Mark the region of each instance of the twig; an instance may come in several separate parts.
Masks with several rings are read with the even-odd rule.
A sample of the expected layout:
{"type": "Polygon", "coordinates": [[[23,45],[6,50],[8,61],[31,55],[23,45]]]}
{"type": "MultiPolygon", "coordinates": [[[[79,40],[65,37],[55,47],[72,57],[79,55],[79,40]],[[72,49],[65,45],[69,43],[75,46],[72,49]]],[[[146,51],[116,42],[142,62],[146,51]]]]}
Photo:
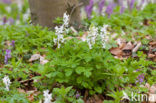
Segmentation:
{"type": "Polygon", "coordinates": [[[141,46],[142,45],[141,42],[139,42],[136,47],[131,51],[134,53],[136,53],[141,46]]]}

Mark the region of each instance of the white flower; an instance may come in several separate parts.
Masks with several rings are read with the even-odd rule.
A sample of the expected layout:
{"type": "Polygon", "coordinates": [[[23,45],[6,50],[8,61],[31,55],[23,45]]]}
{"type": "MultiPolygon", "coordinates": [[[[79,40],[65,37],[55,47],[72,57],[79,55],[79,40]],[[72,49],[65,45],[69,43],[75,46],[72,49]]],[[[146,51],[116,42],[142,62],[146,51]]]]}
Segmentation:
{"type": "Polygon", "coordinates": [[[95,43],[96,39],[98,35],[98,28],[97,28],[93,26],[94,27],[90,27],[89,30],[88,34],[87,41],[88,44],[90,49],[92,49],[92,47],[95,43]]]}
{"type": "Polygon", "coordinates": [[[30,12],[28,8],[27,12],[23,15],[23,20],[27,20],[29,17],[30,12]]]}
{"type": "Polygon", "coordinates": [[[55,29],[55,35],[58,35],[56,36],[58,37],[53,39],[54,43],[58,45],[58,48],[60,48],[62,42],[63,44],[65,40],[64,37],[63,33],[64,33],[69,29],[65,28],[68,27],[69,23],[69,15],[68,15],[65,13],[64,12],[63,21],[64,22],[63,25],[59,26],[61,27],[56,26],[55,29]]]}
{"type": "Polygon", "coordinates": [[[69,23],[69,15],[66,14],[68,13],[64,13],[63,20],[64,24],[62,24],[66,27],[68,27],[69,23]]]}
{"type": "Polygon", "coordinates": [[[103,27],[101,29],[100,35],[102,43],[102,47],[105,48],[106,48],[106,43],[109,39],[109,36],[107,35],[111,34],[107,31],[107,28],[110,26],[106,25],[103,25],[103,27]]]}
{"type": "Polygon", "coordinates": [[[16,20],[15,24],[18,25],[20,24],[20,20],[16,20]]]}
{"type": "Polygon", "coordinates": [[[4,9],[6,9],[8,13],[10,13],[12,9],[10,6],[8,6],[4,9]]]}
{"type": "Polygon", "coordinates": [[[104,34],[108,33],[107,32],[107,27],[108,29],[109,25],[103,25],[102,29],[101,27],[101,32],[104,34]]]}
{"type": "Polygon", "coordinates": [[[44,95],[43,93],[44,97],[44,103],[53,103],[51,102],[52,98],[52,94],[49,94],[49,90],[47,90],[43,91],[44,95]]]}
{"type": "Polygon", "coordinates": [[[8,90],[9,92],[9,87],[11,83],[9,77],[7,76],[6,75],[3,79],[3,83],[5,84],[7,92],[8,90]]]}
{"type": "Polygon", "coordinates": [[[61,44],[59,44],[64,42],[64,35],[63,34],[64,30],[63,32],[64,28],[63,26],[58,27],[57,25],[55,28],[55,33],[57,36],[58,37],[53,39],[53,40],[55,44],[58,44],[58,48],[60,48],[61,44]]]}
{"type": "Polygon", "coordinates": [[[58,27],[57,25],[55,28],[56,36],[58,34],[62,34],[64,29],[64,27],[62,26],[58,27]]]}

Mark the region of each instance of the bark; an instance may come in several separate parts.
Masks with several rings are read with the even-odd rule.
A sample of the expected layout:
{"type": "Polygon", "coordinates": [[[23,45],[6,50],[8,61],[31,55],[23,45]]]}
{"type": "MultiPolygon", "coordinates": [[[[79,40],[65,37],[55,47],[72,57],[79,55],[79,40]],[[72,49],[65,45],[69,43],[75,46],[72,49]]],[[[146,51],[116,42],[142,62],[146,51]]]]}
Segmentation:
{"type": "Polygon", "coordinates": [[[80,23],[80,17],[79,2],[76,0],[29,0],[31,15],[32,23],[36,25],[37,24],[38,24],[44,27],[46,26],[47,27],[53,28],[57,25],[52,22],[58,17],[63,17],[63,15],[66,11],[69,15],[70,13],[70,20],[71,18],[70,23],[71,25],[78,26],[80,23]]]}
{"type": "Polygon", "coordinates": [[[80,3],[83,3],[83,6],[87,6],[88,5],[90,0],[79,0],[80,3]]]}

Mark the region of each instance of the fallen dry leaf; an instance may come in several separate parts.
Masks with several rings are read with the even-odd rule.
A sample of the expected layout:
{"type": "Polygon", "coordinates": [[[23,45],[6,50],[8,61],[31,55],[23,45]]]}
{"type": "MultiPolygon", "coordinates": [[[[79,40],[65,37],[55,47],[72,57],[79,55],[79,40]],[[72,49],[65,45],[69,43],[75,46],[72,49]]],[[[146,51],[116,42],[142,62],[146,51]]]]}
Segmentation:
{"type": "Polygon", "coordinates": [[[39,59],[40,58],[40,54],[34,54],[34,56],[33,54],[29,60],[29,62],[31,62],[39,59]]]}
{"type": "Polygon", "coordinates": [[[125,39],[119,38],[115,41],[117,41],[117,45],[118,44],[120,49],[123,49],[121,48],[125,47],[126,43],[125,39]]]}
{"type": "Polygon", "coordinates": [[[145,85],[145,89],[146,88],[150,89],[150,84],[146,83],[145,85]]]}
{"type": "Polygon", "coordinates": [[[156,41],[152,42],[148,43],[152,46],[156,46],[156,41]]]}
{"type": "Polygon", "coordinates": [[[156,57],[156,55],[152,54],[148,54],[148,58],[152,58],[156,57]]]}
{"type": "Polygon", "coordinates": [[[131,42],[128,42],[122,50],[131,50],[135,47],[134,46],[131,42]]]}
{"type": "Polygon", "coordinates": [[[118,48],[111,48],[110,51],[112,54],[118,57],[121,57],[123,52],[122,51],[121,49],[117,47],[118,48]]]}
{"type": "Polygon", "coordinates": [[[34,54],[34,56],[33,54],[29,60],[29,62],[31,62],[39,59],[40,60],[40,64],[44,65],[45,64],[49,62],[49,61],[45,59],[45,56],[41,56],[40,54],[34,54]]]}

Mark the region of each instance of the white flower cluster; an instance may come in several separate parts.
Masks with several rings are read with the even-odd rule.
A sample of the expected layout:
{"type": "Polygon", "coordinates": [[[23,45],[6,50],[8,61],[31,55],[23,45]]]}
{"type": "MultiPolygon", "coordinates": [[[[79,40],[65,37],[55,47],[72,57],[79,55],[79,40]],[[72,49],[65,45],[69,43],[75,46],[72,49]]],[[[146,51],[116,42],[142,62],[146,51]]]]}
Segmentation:
{"type": "Polygon", "coordinates": [[[59,26],[61,27],[56,26],[55,29],[55,33],[56,31],[55,35],[57,35],[57,38],[53,38],[55,39],[53,40],[56,45],[57,43],[59,49],[61,45],[61,43],[65,42],[64,41],[64,35],[63,34],[66,28],[68,27],[69,23],[69,15],[68,15],[65,13],[64,12],[63,21],[64,22],[63,25],[59,26]]]}
{"type": "Polygon", "coordinates": [[[9,92],[9,87],[11,83],[11,82],[8,76],[5,76],[3,79],[3,83],[5,84],[7,92],[8,90],[9,92]]]}
{"type": "Polygon", "coordinates": [[[49,94],[49,90],[47,90],[43,91],[44,95],[43,93],[44,97],[44,103],[53,103],[51,102],[52,98],[52,94],[49,94]]]}
{"type": "Polygon", "coordinates": [[[64,13],[63,20],[64,25],[63,23],[64,28],[65,27],[68,27],[69,25],[69,15],[66,14],[68,13],[64,13]]]}
{"type": "Polygon", "coordinates": [[[92,46],[95,44],[97,36],[98,36],[98,28],[97,28],[94,26],[93,26],[89,28],[88,37],[87,38],[87,42],[89,46],[90,49],[92,49],[92,46]]]}
{"type": "Polygon", "coordinates": [[[107,30],[107,28],[110,26],[106,25],[103,25],[103,26],[100,31],[100,33],[98,33],[98,28],[94,26],[90,27],[89,30],[87,38],[87,42],[89,46],[90,49],[92,49],[92,47],[95,43],[96,42],[96,38],[99,36],[102,43],[102,48],[105,48],[106,46],[106,42],[108,42],[109,38],[108,34],[109,35],[110,34],[107,30]]]}
{"type": "Polygon", "coordinates": [[[110,26],[106,25],[103,25],[103,27],[101,29],[100,35],[102,44],[102,48],[106,48],[106,43],[109,39],[109,36],[107,35],[111,34],[107,31],[107,28],[110,26]]]}

